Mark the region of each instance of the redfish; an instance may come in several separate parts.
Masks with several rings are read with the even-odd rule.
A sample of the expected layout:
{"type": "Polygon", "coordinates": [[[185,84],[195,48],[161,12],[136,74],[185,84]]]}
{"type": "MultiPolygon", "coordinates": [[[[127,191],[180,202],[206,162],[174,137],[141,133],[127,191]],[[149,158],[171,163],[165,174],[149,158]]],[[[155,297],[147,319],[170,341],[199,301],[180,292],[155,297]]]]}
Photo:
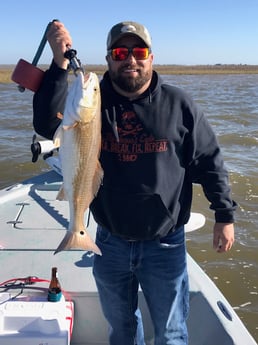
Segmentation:
{"type": "Polygon", "coordinates": [[[101,144],[101,100],[98,76],[94,73],[90,73],[84,76],[83,72],[79,72],[76,77],[68,92],[63,118],[54,138],[54,142],[59,148],[63,179],[63,185],[58,194],[57,199],[62,200],[68,200],[70,217],[69,223],[69,227],[63,239],[56,250],[54,254],[73,248],[81,249],[94,252],[101,255],[101,251],[88,234],[84,222],[84,216],[86,211],[97,193],[103,178],[103,171],[99,161],[99,157],[101,144]]]}

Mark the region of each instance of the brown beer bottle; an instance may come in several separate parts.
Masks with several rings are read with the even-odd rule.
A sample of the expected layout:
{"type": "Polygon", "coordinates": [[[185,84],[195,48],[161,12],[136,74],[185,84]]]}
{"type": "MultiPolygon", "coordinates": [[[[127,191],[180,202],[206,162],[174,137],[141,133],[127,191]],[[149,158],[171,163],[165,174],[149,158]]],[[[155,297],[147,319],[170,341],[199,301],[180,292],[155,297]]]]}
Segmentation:
{"type": "Polygon", "coordinates": [[[57,267],[52,267],[52,273],[51,280],[48,291],[48,301],[52,302],[56,302],[60,301],[62,294],[60,282],[59,283],[58,276],[57,267]]]}

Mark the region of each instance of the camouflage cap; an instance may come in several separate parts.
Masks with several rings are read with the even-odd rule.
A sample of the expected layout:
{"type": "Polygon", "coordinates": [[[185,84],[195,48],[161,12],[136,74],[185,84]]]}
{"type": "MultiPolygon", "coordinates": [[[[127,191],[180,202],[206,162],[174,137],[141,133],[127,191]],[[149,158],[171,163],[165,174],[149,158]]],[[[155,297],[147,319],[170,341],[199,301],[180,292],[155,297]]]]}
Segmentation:
{"type": "Polygon", "coordinates": [[[130,21],[124,21],[126,22],[121,22],[113,26],[108,34],[107,41],[107,50],[111,49],[116,42],[117,41],[122,37],[125,35],[131,34],[136,36],[140,38],[146,45],[149,48],[151,48],[151,37],[147,29],[142,25],[136,22],[130,21]]]}

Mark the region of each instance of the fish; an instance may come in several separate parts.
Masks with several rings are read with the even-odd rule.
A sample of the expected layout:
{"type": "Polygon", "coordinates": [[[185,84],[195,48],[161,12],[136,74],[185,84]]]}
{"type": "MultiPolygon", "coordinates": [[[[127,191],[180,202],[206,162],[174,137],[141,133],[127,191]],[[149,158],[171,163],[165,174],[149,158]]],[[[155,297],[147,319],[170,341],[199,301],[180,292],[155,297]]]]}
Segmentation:
{"type": "Polygon", "coordinates": [[[103,255],[100,250],[90,236],[84,223],[84,216],[92,201],[95,197],[102,182],[104,173],[99,160],[101,144],[101,97],[98,76],[92,72],[85,74],[80,70],[68,91],[62,120],[54,136],[54,144],[59,150],[63,179],[63,184],[57,196],[57,200],[68,200],[69,204],[69,226],[63,239],[53,254],[70,249],[80,249],[93,252],[99,255],[103,255]]]}

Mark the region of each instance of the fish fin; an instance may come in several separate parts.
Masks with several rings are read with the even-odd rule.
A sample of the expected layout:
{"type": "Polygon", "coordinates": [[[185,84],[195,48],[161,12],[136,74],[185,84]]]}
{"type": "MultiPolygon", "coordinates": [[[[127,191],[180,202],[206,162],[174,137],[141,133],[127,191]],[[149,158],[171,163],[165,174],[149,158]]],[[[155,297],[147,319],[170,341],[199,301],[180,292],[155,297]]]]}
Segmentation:
{"type": "Polygon", "coordinates": [[[63,139],[63,129],[61,124],[57,129],[55,133],[53,138],[53,142],[56,148],[60,147],[62,143],[63,139]]]}
{"type": "Polygon", "coordinates": [[[97,163],[95,174],[93,180],[93,187],[92,192],[94,197],[95,197],[98,191],[103,179],[104,174],[103,170],[99,161],[97,163]]]}
{"type": "Polygon", "coordinates": [[[66,130],[72,129],[76,127],[79,123],[77,120],[76,122],[75,122],[72,124],[68,126],[69,125],[63,125],[63,129],[66,130]]]}
{"type": "Polygon", "coordinates": [[[56,254],[64,250],[72,249],[80,249],[88,251],[91,251],[99,255],[102,255],[101,251],[88,234],[85,228],[83,231],[77,232],[67,231],[63,239],[56,250],[55,250],[54,254],[56,254]]]}
{"type": "Polygon", "coordinates": [[[65,192],[64,185],[62,184],[61,188],[60,188],[56,198],[56,200],[62,201],[66,200],[67,201],[68,199],[65,192]]]}
{"type": "Polygon", "coordinates": [[[63,120],[63,114],[59,112],[57,112],[56,116],[58,117],[56,118],[63,120]]]}

